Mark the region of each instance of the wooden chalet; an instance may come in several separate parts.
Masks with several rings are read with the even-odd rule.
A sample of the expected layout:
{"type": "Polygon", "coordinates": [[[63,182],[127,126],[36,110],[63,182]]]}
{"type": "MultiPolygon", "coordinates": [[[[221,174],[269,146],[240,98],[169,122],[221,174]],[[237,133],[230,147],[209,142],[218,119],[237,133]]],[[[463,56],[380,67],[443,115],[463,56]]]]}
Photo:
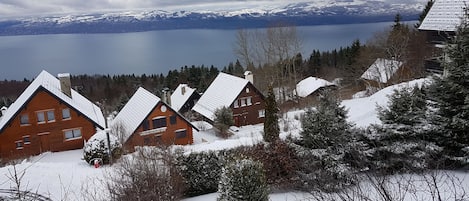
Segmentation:
{"type": "Polygon", "coordinates": [[[194,111],[202,115],[207,122],[213,123],[215,118],[214,114],[216,110],[225,106],[231,109],[233,113],[233,118],[236,126],[252,125],[255,124],[264,123],[265,119],[265,99],[263,95],[253,84],[253,77],[252,73],[248,72],[245,75],[245,79],[224,73],[219,73],[219,74],[207,89],[193,108],[194,111]]]}
{"type": "Polygon", "coordinates": [[[84,141],[88,140],[98,129],[104,129],[105,121],[100,108],[71,88],[70,78],[70,74],[59,74],[59,79],[53,76],[46,71],[42,71],[17,99],[4,113],[0,121],[0,159],[11,159],[25,157],[39,154],[43,152],[50,151],[55,152],[82,148],[84,145],[84,141]]]}
{"type": "Polygon", "coordinates": [[[200,94],[196,92],[196,89],[190,87],[186,84],[180,84],[174,91],[171,95],[170,99],[171,105],[171,107],[181,114],[184,114],[191,110],[192,108],[200,98],[200,94]]]}
{"type": "Polygon", "coordinates": [[[367,88],[381,88],[399,82],[399,79],[401,79],[405,73],[405,69],[403,66],[403,62],[388,59],[378,58],[361,76],[360,78],[364,83],[367,88]]]}
{"type": "Polygon", "coordinates": [[[447,58],[444,53],[443,48],[450,42],[456,31],[458,27],[461,23],[464,16],[464,9],[466,6],[466,0],[436,0],[424,19],[418,29],[423,32],[425,32],[427,36],[427,42],[432,44],[436,46],[436,51],[432,52],[433,56],[425,60],[425,67],[428,72],[434,73],[438,73],[442,74],[444,70],[442,64],[447,58]]]}
{"type": "Polygon", "coordinates": [[[111,129],[121,127],[118,138],[122,137],[124,148],[129,151],[133,151],[136,146],[154,146],[163,144],[166,145],[176,144],[180,145],[191,144],[193,143],[193,129],[197,130],[198,129],[176,111],[152,93],[140,87],[111,123],[111,129]]]}
{"type": "Polygon", "coordinates": [[[296,90],[297,96],[301,99],[300,102],[302,102],[306,104],[313,103],[316,101],[320,93],[325,90],[335,90],[338,88],[336,84],[333,83],[323,79],[310,76],[300,81],[296,86],[296,90]]]}

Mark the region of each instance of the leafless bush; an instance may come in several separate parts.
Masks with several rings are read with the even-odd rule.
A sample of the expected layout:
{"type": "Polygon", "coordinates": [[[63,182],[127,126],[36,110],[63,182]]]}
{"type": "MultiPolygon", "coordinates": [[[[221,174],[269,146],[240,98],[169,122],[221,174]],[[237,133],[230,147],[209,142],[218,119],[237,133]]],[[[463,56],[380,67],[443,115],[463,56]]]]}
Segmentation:
{"type": "Polygon", "coordinates": [[[106,185],[110,195],[110,200],[135,200],[139,201],[148,200],[168,200],[166,201],[177,200],[182,195],[182,180],[180,175],[175,166],[175,155],[168,149],[148,147],[138,149],[134,154],[123,157],[119,164],[116,167],[114,172],[110,173],[109,180],[106,185]]]}
{"type": "Polygon", "coordinates": [[[368,174],[362,175],[361,183],[334,193],[327,193],[319,191],[312,191],[310,200],[319,200],[323,201],[328,200],[357,201],[402,201],[406,200],[421,201],[462,201],[469,200],[467,193],[469,186],[464,182],[469,178],[462,178],[457,176],[458,172],[436,171],[432,171],[422,174],[406,174],[387,176],[368,174]]]}

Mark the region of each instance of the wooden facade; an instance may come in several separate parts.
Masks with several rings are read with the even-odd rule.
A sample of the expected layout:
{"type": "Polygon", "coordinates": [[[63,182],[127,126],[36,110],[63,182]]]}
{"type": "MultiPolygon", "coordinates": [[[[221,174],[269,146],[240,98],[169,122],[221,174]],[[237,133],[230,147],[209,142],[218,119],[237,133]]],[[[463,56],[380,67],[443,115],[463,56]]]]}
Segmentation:
{"type": "Polygon", "coordinates": [[[12,159],[35,155],[48,151],[55,152],[82,148],[85,140],[87,140],[96,132],[96,128],[102,128],[80,112],[41,86],[16,113],[0,132],[0,158],[5,159],[12,159]]]}
{"type": "Polygon", "coordinates": [[[233,119],[236,126],[241,126],[257,124],[265,122],[265,99],[263,95],[249,82],[248,83],[236,98],[230,106],[233,113],[233,119]]]}
{"type": "Polygon", "coordinates": [[[160,101],[144,119],[137,128],[130,136],[124,144],[127,151],[134,151],[135,146],[147,146],[170,145],[175,144],[180,145],[193,144],[193,126],[185,119],[166,104],[160,101]]]}

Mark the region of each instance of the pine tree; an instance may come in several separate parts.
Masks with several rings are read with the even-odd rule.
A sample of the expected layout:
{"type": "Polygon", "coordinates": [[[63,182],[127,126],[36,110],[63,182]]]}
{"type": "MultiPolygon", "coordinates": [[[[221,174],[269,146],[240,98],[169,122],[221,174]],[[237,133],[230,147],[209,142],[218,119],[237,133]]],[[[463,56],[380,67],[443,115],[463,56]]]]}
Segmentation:
{"type": "Polygon", "coordinates": [[[435,135],[433,135],[436,141],[445,147],[447,155],[459,157],[462,156],[468,157],[469,154],[467,150],[469,146],[469,55],[469,32],[468,17],[467,11],[461,24],[458,28],[455,36],[451,44],[447,45],[446,51],[449,58],[444,62],[445,74],[443,77],[435,77],[435,80],[430,87],[430,100],[434,103],[433,107],[437,109],[434,114],[433,123],[435,126],[435,135]]]}
{"type": "Polygon", "coordinates": [[[340,106],[340,101],[329,92],[327,91],[321,95],[319,105],[314,109],[308,109],[301,120],[303,130],[300,134],[302,139],[303,146],[316,149],[325,148],[333,145],[340,146],[340,142],[342,142],[348,129],[353,126],[347,122],[347,111],[344,106],[340,106]]]}
{"type": "Polygon", "coordinates": [[[269,200],[268,190],[268,186],[266,180],[263,168],[261,163],[250,159],[242,159],[240,160],[236,160],[228,164],[223,170],[220,181],[219,186],[219,192],[220,194],[217,200],[222,201],[249,201],[253,200],[260,201],[265,201],[269,200]]]}
{"type": "Polygon", "coordinates": [[[279,133],[280,131],[278,123],[278,113],[279,111],[275,97],[272,85],[270,85],[268,90],[268,94],[265,101],[265,114],[264,131],[263,136],[265,141],[270,142],[274,142],[279,139],[279,133]]]}
{"type": "Polygon", "coordinates": [[[223,137],[228,137],[228,128],[234,124],[233,115],[233,114],[230,108],[224,106],[222,107],[217,109],[214,114],[215,115],[214,122],[215,127],[218,129],[223,137]]]}
{"type": "Polygon", "coordinates": [[[388,107],[378,107],[378,115],[381,121],[385,124],[400,124],[410,126],[414,126],[419,123],[421,123],[425,119],[425,115],[427,108],[426,98],[423,91],[417,85],[413,89],[406,87],[399,90],[394,90],[394,92],[389,98],[389,103],[388,107]]]}

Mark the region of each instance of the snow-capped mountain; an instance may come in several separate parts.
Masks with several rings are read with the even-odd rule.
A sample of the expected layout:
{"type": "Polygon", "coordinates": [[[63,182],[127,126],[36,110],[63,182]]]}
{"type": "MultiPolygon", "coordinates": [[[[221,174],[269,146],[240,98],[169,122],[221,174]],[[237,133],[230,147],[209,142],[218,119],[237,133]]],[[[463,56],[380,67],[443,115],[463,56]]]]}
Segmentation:
{"type": "Polygon", "coordinates": [[[424,0],[404,1],[395,0],[391,1],[381,0],[315,0],[317,1],[270,5],[261,5],[246,7],[239,6],[207,9],[198,8],[183,10],[154,10],[120,11],[85,14],[76,14],[34,17],[0,21],[0,35],[35,34],[62,33],[102,33],[127,32],[172,29],[207,28],[228,29],[266,27],[275,23],[282,23],[300,26],[305,25],[361,23],[369,22],[392,21],[398,12],[406,20],[415,20],[419,13],[423,10],[424,0]]]}

